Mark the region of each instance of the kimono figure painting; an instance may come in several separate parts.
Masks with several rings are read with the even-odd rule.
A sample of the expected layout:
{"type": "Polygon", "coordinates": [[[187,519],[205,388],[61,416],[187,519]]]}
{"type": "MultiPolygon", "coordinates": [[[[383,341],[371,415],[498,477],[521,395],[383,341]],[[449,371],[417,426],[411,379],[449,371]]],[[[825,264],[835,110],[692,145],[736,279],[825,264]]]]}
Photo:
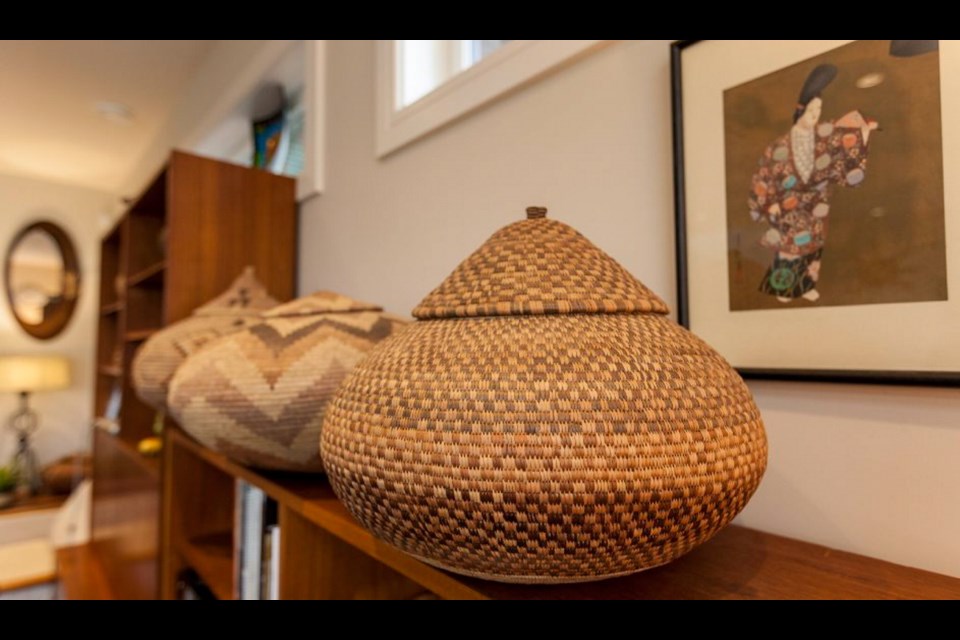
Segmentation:
{"type": "MultiPolygon", "coordinates": [[[[698,237],[705,243],[704,261],[719,259],[721,235],[725,242],[726,272],[710,271],[710,292],[726,299],[730,312],[776,310],[769,319],[775,323],[787,316],[820,317],[807,309],[949,300],[948,288],[944,145],[939,41],[855,40],[786,66],[779,64],[780,45],[755,45],[776,52],[768,73],[755,76],[731,63],[731,83],[723,88],[723,169],[710,154],[695,151],[705,141],[689,138],[691,157],[704,164],[704,174],[721,179],[723,213],[705,213],[698,237]],[[722,293],[715,278],[725,280],[722,293]]],[[[685,186],[714,195],[711,181],[685,186]]]]}
{"type": "Polygon", "coordinates": [[[824,258],[831,210],[831,194],[834,189],[855,188],[866,179],[868,149],[871,133],[877,130],[879,124],[854,110],[833,121],[822,120],[823,92],[837,75],[836,65],[820,64],[809,74],[801,90],[793,118],[792,128],[767,146],[752,177],[748,201],[749,214],[754,221],[768,226],[760,243],[772,252],[772,260],[759,285],[760,291],[786,304],[801,297],[811,302],[819,301],[820,295],[817,286],[820,279],[821,262],[824,258]]]}

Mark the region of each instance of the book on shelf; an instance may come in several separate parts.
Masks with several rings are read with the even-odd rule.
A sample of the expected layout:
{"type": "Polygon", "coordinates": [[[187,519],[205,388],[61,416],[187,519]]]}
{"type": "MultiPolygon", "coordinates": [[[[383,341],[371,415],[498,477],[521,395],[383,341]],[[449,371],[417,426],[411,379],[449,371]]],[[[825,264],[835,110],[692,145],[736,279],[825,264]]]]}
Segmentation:
{"type": "Polygon", "coordinates": [[[243,480],[237,479],[234,534],[235,538],[235,573],[238,577],[235,597],[241,600],[279,599],[279,542],[278,509],[276,501],[270,498],[259,488],[243,480]]]}
{"type": "Polygon", "coordinates": [[[279,600],[279,534],[280,530],[278,525],[273,524],[266,527],[263,538],[263,553],[261,565],[261,599],[270,600],[279,600]]]}

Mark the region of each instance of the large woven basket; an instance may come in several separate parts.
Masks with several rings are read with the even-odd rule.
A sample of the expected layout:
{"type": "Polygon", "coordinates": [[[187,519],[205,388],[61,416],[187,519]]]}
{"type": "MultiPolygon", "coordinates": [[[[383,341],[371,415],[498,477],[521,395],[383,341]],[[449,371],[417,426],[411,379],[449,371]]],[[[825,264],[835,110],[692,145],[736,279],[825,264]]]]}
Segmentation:
{"type": "Polygon", "coordinates": [[[322,454],[332,485],[349,510],[378,536],[429,563],[456,572],[505,582],[552,583],[598,580],[665,564],[712,537],[743,508],[759,484],[766,465],[767,445],[761,417],[744,382],[719,354],[666,316],[667,306],[617,263],[569,226],[545,218],[546,209],[530,208],[527,220],[503,228],[463,263],[413,311],[419,322],[375,349],[344,382],[328,411],[322,434],[322,454]]]}
{"type": "Polygon", "coordinates": [[[247,267],[225,292],[194,311],[192,315],[157,332],[141,346],[135,355],[132,366],[132,382],[138,396],[146,403],[161,411],[166,411],[168,388],[171,377],[187,356],[212,340],[242,329],[260,320],[260,314],[278,304],[256,278],[252,267],[247,267]]]}
{"type": "Polygon", "coordinates": [[[319,453],[319,437],[325,409],[340,382],[374,345],[408,323],[402,319],[383,313],[382,308],[328,292],[320,292],[282,305],[262,315],[262,322],[213,342],[187,359],[171,380],[170,411],[184,429],[199,441],[241,463],[261,468],[311,472],[323,471],[319,453]]]}

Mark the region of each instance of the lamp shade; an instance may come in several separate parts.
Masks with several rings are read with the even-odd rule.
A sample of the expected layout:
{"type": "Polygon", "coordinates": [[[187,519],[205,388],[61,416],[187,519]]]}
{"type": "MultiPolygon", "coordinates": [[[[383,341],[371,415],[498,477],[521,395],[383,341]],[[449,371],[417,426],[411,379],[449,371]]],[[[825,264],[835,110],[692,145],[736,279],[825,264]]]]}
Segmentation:
{"type": "Polygon", "coordinates": [[[62,389],[70,386],[70,365],[68,359],[57,356],[0,356],[0,392],[30,392],[62,389]]]}

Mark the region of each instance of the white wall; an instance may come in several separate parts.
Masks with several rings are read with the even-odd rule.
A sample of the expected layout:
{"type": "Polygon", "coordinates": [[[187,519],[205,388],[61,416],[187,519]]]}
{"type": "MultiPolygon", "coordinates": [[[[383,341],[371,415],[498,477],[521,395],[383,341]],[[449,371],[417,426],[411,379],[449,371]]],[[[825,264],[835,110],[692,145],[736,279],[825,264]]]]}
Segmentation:
{"type": "MultiPolygon", "coordinates": [[[[33,441],[41,464],[67,453],[90,447],[90,419],[92,415],[97,310],[99,290],[99,252],[102,217],[114,202],[110,194],[27,178],[0,175],[0,250],[5,252],[14,235],[28,223],[41,219],[53,220],[67,231],[76,246],[81,270],[81,293],[74,317],[64,332],[50,341],[36,340],[24,332],[13,318],[6,300],[5,284],[0,283],[0,355],[49,353],[68,356],[73,366],[73,381],[70,389],[33,395],[32,406],[40,413],[40,428],[33,441]]],[[[4,423],[17,404],[16,396],[0,393],[0,422],[4,423]]],[[[0,433],[0,464],[6,464],[13,442],[4,428],[0,433]]]]}
{"type": "MultiPolygon", "coordinates": [[[[190,150],[201,144],[249,95],[261,80],[277,63],[289,49],[293,41],[285,40],[222,40],[213,45],[179,98],[169,118],[148,149],[132,164],[132,170],[118,190],[125,196],[136,196],[153,178],[167,159],[172,149],[190,150]]],[[[116,215],[122,214],[122,206],[115,210],[116,215]]]]}
{"type": "MultiPolygon", "coordinates": [[[[374,49],[371,41],[331,41],[329,45],[326,193],[304,205],[301,218],[300,291],[329,288],[384,304],[391,311],[405,314],[498,227],[521,218],[526,205],[546,205],[551,216],[572,224],[669,301],[675,303],[668,41],[626,42],[608,48],[378,162],[374,157],[374,49]]],[[[741,524],[960,577],[960,425],[960,393],[944,390],[759,383],[751,385],[766,421],[770,442],[770,465],[761,488],[740,519],[741,524]]]]}

